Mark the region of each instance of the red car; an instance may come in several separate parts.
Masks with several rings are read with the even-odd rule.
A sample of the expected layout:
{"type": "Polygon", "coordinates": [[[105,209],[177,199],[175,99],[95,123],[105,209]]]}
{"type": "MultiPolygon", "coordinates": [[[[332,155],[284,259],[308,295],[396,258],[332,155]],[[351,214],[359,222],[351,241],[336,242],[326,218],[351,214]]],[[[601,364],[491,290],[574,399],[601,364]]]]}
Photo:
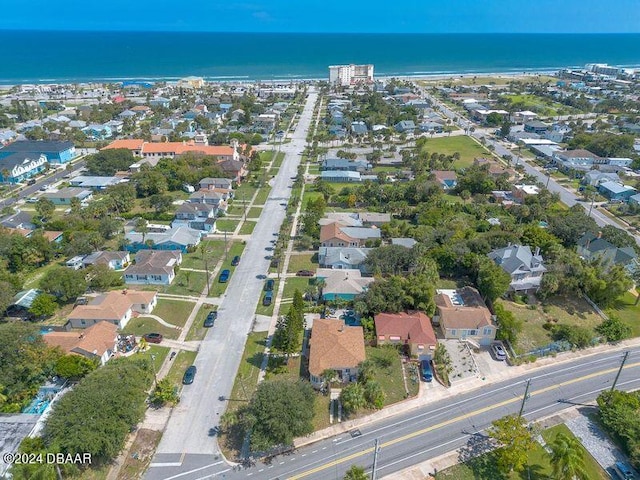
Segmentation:
{"type": "Polygon", "coordinates": [[[315,272],[308,270],[299,270],[296,274],[297,276],[308,277],[313,277],[315,274],[315,272]]]}
{"type": "Polygon", "coordinates": [[[143,337],[147,342],[148,343],[153,343],[157,344],[161,343],[163,339],[163,335],[158,333],[151,333],[143,335],[143,337]]]}

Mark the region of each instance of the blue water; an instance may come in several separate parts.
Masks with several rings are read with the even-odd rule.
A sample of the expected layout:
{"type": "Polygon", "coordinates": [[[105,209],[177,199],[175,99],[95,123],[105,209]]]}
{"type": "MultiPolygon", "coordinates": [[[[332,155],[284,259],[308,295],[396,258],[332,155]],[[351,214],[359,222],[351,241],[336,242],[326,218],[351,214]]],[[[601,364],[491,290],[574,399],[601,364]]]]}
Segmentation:
{"type": "Polygon", "coordinates": [[[444,73],[520,72],[535,70],[551,70],[569,66],[582,66],[586,63],[606,63],[623,66],[640,66],[640,34],[590,34],[586,35],[530,34],[307,34],[144,32],[60,32],[0,31],[0,83],[49,82],[136,79],[174,79],[190,75],[202,76],[210,80],[259,80],[297,78],[327,78],[329,64],[356,63],[374,63],[376,75],[420,75],[444,73]]]}

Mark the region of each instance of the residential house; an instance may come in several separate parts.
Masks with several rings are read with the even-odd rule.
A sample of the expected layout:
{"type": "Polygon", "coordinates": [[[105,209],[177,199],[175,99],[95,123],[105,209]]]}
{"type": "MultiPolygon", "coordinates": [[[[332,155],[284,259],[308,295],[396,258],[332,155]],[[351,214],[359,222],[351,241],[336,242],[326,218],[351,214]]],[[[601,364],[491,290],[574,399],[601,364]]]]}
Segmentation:
{"type": "Polygon", "coordinates": [[[577,242],[577,252],[584,260],[589,261],[599,259],[605,266],[610,265],[621,265],[625,267],[629,273],[635,272],[640,266],[640,261],[633,247],[629,247],[619,248],[602,238],[601,232],[596,235],[590,232],[586,232],[577,242]]]}
{"type": "Polygon", "coordinates": [[[490,115],[494,114],[498,115],[503,118],[508,118],[509,114],[507,111],[498,109],[492,109],[478,108],[471,111],[472,116],[474,120],[484,123],[486,123],[489,116],[490,115]]]}
{"type": "Polygon", "coordinates": [[[123,131],[124,126],[124,122],[117,120],[110,120],[104,124],[105,126],[110,128],[113,134],[121,134],[123,131]]]}
{"type": "Polygon", "coordinates": [[[202,190],[213,189],[217,188],[230,190],[233,189],[233,183],[231,179],[225,178],[215,178],[207,177],[200,180],[199,184],[199,188],[202,190]]]}
{"type": "Polygon", "coordinates": [[[430,355],[434,352],[437,345],[436,336],[433,329],[430,318],[422,312],[418,311],[412,312],[390,313],[378,313],[374,318],[376,333],[376,340],[378,346],[389,344],[396,345],[403,345],[412,356],[430,355]]]}
{"type": "Polygon", "coordinates": [[[527,132],[534,133],[539,135],[543,135],[549,129],[549,125],[543,122],[536,120],[532,120],[524,124],[524,131],[527,132]]]}
{"type": "Polygon", "coordinates": [[[351,131],[353,135],[365,135],[368,133],[368,129],[364,121],[353,121],[351,124],[351,131]]]}
{"type": "Polygon", "coordinates": [[[360,364],[366,359],[363,330],[361,326],[346,326],[343,320],[325,319],[316,318],[313,322],[309,344],[309,370],[311,383],[317,389],[321,388],[324,380],[323,374],[330,369],[336,372],[340,381],[346,383],[357,380],[360,364]]]}
{"type": "Polygon", "coordinates": [[[60,244],[62,241],[64,237],[64,233],[60,231],[52,231],[46,230],[42,232],[43,237],[47,239],[49,243],[53,243],[60,244]]]}
{"type": "Polygon", "coordinates": [[[112,270],[121,270],[126,268],[131,261],[129,252],[125,251],[97,251],[85,256],[82,260],[82,267],[85,268],[95,265],[107,265],[112,270]]]}
{"type": "Polygon", "coordinates": [[[147,314],[151,313],[157,304],[157,292],[153,291],[138,291],[125,289],[121,291],[112,291],[108,293],[100,295],[91,300],[88,305],[80,305],[74,308],[68,316],[69,323],[72,328],[80,328],[84,329],[102,321],[106,321],[115,325],[120,329],[124,329],[132,317],[134,313],[147,314]]]}
{"type": "Polygon", "coordinates": [[[613,172],[609,173],[598,170],[591,170],[586,173],[582,180],[582,184],[598,187],[602,183],[606,182],[610,182],[621,183],[620,178],[617,173],[613,172]]]}
{"type": "Polygon", "coordinates": [[[361,221],[363,226],[368,227],[374,226],[379,227],[390,222],[391,220],[391,216],[389,213],[367,212],[360,212],[355,214],[360,221],[361,221]]]}
{"type": "Polygon", "coordinates": [[[200,190],[191,194],[188,200],[189,203],[200,203],[212,206],[219,210],[226,211],[227,207],[226,199],[229,198],[227,194],[212,189],[210,190],[200,190]]]}
{"type": "Polygon", "coordinates": [[[399,133],[414,133],[416,129],[416,127],[415,123],[411,120],[403,120],[394,125],[395,130],[399,133]]]}
{"type": "Polygon", "coordinates": [[[598,187],[598,191],[607,198],[612,201],[626,202],[629,198],[637,193],[637,190],[633,187],[616,182],[612,181],[601,182],[598,187]]]}
{"type": "Polygon", "coordinates": [[[441,185],[444,190],[449,190],[454,189],[457,185],[457,173],[454,171],[432,170],[431,173],[434,177],[437,182],[441,185]]]}
{"type": "Polygon", "coordinates": [[[478,291],[471,287],[467,286],[456,290],[438,290],[435,299],[437,313],[433,318],[434,324],[439,325],[446,339],[457,339],[470,341],[481,346],[488,346],[495,338],[497,328],[494,317],[488,309],[478,291]]]}
{"type": "Polygon", "coordinates": [[[218,163],[218,165],[226,175],[227,175],[234,181],[239,184],[245,178],[248,173],[248,171],[244,162],[239,160],[235,160],[227,159],[229,160],[224,160],[218,163]]]}
{"type": "Polygon", "coordinates": [[[2,152],[0,149],[0,182],[5,183],[15,184],[23,182],[32,177],[45,170],[48,163],[46,156],[43,154],[36,154],[20,152],[12,153],[6,156],[1,156],[2,152]]]}
{"type": "Polygon", "coordinates": [[[35,298],[43,292],[37,289],[29,289],[18,292],[13,298],[5,313],[7,317],[14,318],[33,319],[33,315],[29,311],[35,298]]]}
{"type": "Polygon", "coordinates": [[[322,299],[326,301],[345,300],[352,300],[367,290],[368,285],[375,280],[371,277],[362,277],[360,269],[337,269],[319,268],[316,272],[316,277],[324,282],[322,289],[322,299]]]}
{"type": "Polygon", "coordinates": [[[122,178],[115,176],[87,176],[82,175],[73,177],[68,181],[72,187],[77,187],[99,191],[104,190],[113,185],[123,182],[122,178]]]}
{"type": "Polygon", "coordinates": [[[97,359],[103,366],[117,351],[117,340],[118,334],[116,325],[107,321],[101,321],[92,325],[81,332],[76,331],[52,332],[42,335],[46,344],[51,347],[57,347],[68,354],[74,354],[83,356],[92,360],[97,359]]]}
{"type": "Polygon", "coordinates": [[[0,159],[14,153],[27,154],[31,157],[39,158],[42,154],[50,164],[62,164],[67,163],[75,158],[78,154],[73,143],[69,141],[31,141],[21,140],[9,144],[0,149],[0,159]]]}
{"type": "Polygon", "coordinates": [[[125,233],[125,239],[129,242],[125,248],[131,252],[135,252],[148,249],[157,250],[177,250],[186,253],[188,249],[196,247],[200,243],[201,237],[200,231],[182,226],[183,227],[171,228],[162,232],[151,232],[144,234],[131,230],[125,233]]]}
{"type": "Polygon", "coordinates": [[[321,246],[326,247],[365,247],[368,240],[377,240],[381,239],[381,233],[379,229],[375,228],[353,227],[346,227],[334,222],[330,224],[321,226],[320,237],[321,246]]]}
{"type": "Polygon", "coordinates": [[[511,279],[509,290],[515,292],[536,292],[540,287],[541,281],[544,274],[547,270],[544,265],[544,261],[538,247],[533,254],[529,246],[515,245],[509,245],[507,247],[491,251],[488,256],[507,273],[510,275],[511,279]]]}
{"type": "Polygon", "coordinates": [[[494,178],[499,177],[503,175],[508,175],[509,178],[513,178],[515,176],[515,172],[513,170],[504,168],[495,161],[484,158],[474,158],[474,165],[479,166],[485,166],[488,170],[489,175],[494,178]]]}
{"type": "Polygon", "coordinates": [[[633,162],[633,159],[626,157],[608,157],[607,160],[607,165],[608,165],[616,167],[630,167],[633,162]]]}
{"type": "Polygon", "coordinates": [[[409,249],[413,248],[417,242],[415,239],[411,238],[392,238],[391,240],[391,244],[394,245],[399,245],[409,249]]]}
{"type": "Polygon", "coordinates": [[[175,228],[182,226],[186,226],[193,229],[208,232],[215,231],[216,218],[217,207],[206,203],[196,203],[186,202],[179,206],[174,219],[170,225],[175,228]]]}
{"type": "Polygon", "coordinates": [[[279,116],[275,113],[265,113],[257,116],[253,123],[253,127],[256,132],[264,134],[268,134],[273,131],[276,127],[278,123],[279,116]]]}
{"type": "Polygon", "coordinates": [[[425,122],[421,122],[418,126],[418,127],[421,132],[434,133],[442,133],[444,129],[443,125],[437,122],[433,121],[427,121],[425,122]]]}
{"type": "Polygon", "coordinates": [[[319,266],[323,268],[338,269],[359,269],[361,272],[366,273],[366,268],[364,263],[368,254],[373,249],[367,248],[345,247],[320,247],[318,253],[319,266]]]}
{"type": "Polygon", "coordinates": [[[181,264],[182,260],[182,254],[178,251],[166,251],[142,250],[137,253],[135,257],[135,263],[127,268],[124,274],[124,280],[127,285],[170,285],[176,276],[175,267],[181,264]]]}
{"type": "Polygon", "coordinates": [[[154,98],[149,101],[149,105],[153,107],[169,108],[170,103],[170,99],[162,97],[157,97],[155,98],[154,98]]]}
{"type": "Polygon", "coordinates": [[[640,194],[636,194],[629,197],[628,203],[631,205],[639,206],[640,204],[640,194]]]}
{"type": "Polygon", "coordinates": [[[365,160],[353,160],[338,158],[333,158],[329,159],[325,159],[320,166],[320,170],[339,171],[350,171],[363,173],[372,169],[372,164],[365,160]]]}
{"type": "Polygon", "coordinates": [[[537,196],[540,192],[540,188],[536,185],[519,184],[515,185],[512,185],[512,191],[513,198],[523,203],[527,197],[537,196]]]}
{"type": "Polygon", "coordinates": [[[337,183],[360,183],[362,180],[360,172],[354,171],[332,170],[324,170],[320,172],[320,177],[323,181],[337,183]]]}
{"type": "Polygon", "coordinates": [[[590,151],[582,149],[557,151],[553,154],[553,159],[557,167],[564,171],[573,170],[578,170],[587,171],[592,169],[596,165],[605,163],[605,160],[590,151]]]}
{"type": "Polygon", "coordinates": [[[33,221],[32,214],[28,212],[24,211],[19,211],[1,221],[0,220],[0,225],[6,228],[19,228],[27,230],[34,230],[36,227],[33,221]]]}
{"type": "Polygon", "coordinates": [[[512,116],[512,121],[519,124],[524,123],[530,122],[536,119],[538,115],[535,113],[531,111],[518,111],[520,112],[515,112],[512,116]]]}
{"type": "Polygon", "coordinates": [[[70,206],[73,199],[78,199],[81,203],[91,201],[93,193],[89,190],[75,187],[66,187],[54,192],[47,192],[42,195],[43,198],[46,198],[51,201],[56,205],[70,206]]]}
{"type": "Polygon", "coordinates": [[[96,140],[104,140],[112,137],[113,133],[111,127],[105,124],[91,124],[82,129],[82,131],[89,139],[96,140]]]}
{"type": "Polygon", "coordinates": [[[78,270],[82,268],[83,266],[83,260],[85,256],[83,255],[78,255],[71,258],[65,262],[65,266],[74,270],[78,270]]]}

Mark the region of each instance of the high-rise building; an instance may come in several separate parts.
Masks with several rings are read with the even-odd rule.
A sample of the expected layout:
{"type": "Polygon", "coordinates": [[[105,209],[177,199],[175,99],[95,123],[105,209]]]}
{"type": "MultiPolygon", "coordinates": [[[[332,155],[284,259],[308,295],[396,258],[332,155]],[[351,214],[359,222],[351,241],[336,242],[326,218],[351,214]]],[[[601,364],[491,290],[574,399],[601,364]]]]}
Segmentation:
{"type": "Polygon", "coordinates": [[[374,73],[374,67],[372,64],[362,65],[343,65],[329,66],[329,83],[346,86],[362,83],[373,83],[374,73]]]}

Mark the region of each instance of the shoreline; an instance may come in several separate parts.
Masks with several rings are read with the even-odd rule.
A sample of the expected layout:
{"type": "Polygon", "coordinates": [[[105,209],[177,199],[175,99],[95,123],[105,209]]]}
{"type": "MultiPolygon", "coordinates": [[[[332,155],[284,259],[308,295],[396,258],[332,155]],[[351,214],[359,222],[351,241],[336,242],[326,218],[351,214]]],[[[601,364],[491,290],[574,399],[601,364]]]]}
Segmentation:
{"type": "MultiPolygon", "coordinates": [[[[554,76],[561,68],[544,69],[492,72],[475,71],[447,72],[436,71],[432,73],[426,72],[412,72],[392,74],[384,73],[373,76],[378,80],[389,80],[395,78],[411,80],[436,80],[445,79],[482,77],[513,78],[545,75],[554,76]]],[[[25,85],[61,85],[84,84],[112,84],[125,82],[174,83],[189,76],[142,76],[140,77],[108,77],[85,79],[26,79],[20,82],[0,79],[0,89],[9,89],[13,87],[25,85]]],[[[303,76],[276,77],[267,79],[253,78],[246,76],[205,76],[191,75],[202,79],[206,82],[211,83],[254,84],[287,83],[293,83],[327,81],[327,77],[303,76]]],[[[562,67],[566,68],[578,68],[576,67],[562,67]]]]}

